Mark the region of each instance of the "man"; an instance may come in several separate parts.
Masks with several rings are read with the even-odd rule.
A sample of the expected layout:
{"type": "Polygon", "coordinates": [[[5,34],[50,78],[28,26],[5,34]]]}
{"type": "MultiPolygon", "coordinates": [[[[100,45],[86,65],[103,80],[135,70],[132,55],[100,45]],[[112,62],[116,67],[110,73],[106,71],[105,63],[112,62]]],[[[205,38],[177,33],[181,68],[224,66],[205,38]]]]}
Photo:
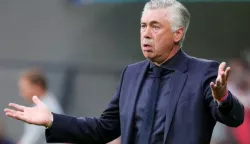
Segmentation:
{"type": "MultiPolygon", "coordinates": [[[[47,81],[45,76],[42,72],[37,69],[32,69],[23,73],[20,77],[18,85],[19,87],[20,95],[26,100],[31,103],[32,101],[32,97],[35,95],[40,99],[48,106],[49,110],[58,113],[63,113],[63,111],[59,103],[53,94],[49,92],[48,91],[47,81]]],[[[44,130],[42,127],[26,124],[25,125],[25,130],[22,137],[19,142],[19,144],[38,144],[40,139],[43,139],[43,144],[46,140],[44,138],[44,130]]]]}
{"type": "Polygon", "coordinates": [[[128,144],[209,144],[214,125],[218,121],[232,127],[236,127],[243,123],[244,115],[244,107],[227,89],[227,80],[230,69],[229,67],[225,69],[226,64],[224,62],[219,65],[217,62],[188,56],[181,48],[189,23],[190,15],[186,8],[177,1],[169,0],[152,0],[145,5],[141,19],[141,48],[146,60],[128,66],[123,70],[120,82],[117,90],[107,108],[99,118],[87,118],[89,117],[78,118],[52,113],[47,109],[45,104],[41,102],[37,97],[33,97],[33,101],[40,108],[31,108],[11,103],[10,106],[18,110],[5,109],[6,115],[22,121],[47,127],[46,132],[46,138],[48,142],[97,143],[105,143],[121,136],[121,144],[128,144]]]}

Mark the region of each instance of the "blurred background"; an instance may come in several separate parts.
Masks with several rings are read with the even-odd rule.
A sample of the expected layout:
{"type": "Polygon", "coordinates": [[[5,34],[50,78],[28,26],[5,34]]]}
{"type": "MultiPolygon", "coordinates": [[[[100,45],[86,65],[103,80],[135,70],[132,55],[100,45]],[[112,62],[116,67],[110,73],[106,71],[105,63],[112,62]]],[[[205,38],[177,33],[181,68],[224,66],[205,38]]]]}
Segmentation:
{"type": "MultiPolygon", "coordinates": [[[[17,143],[21,138],[24,132],[24,123],[8,118],[4,114],[3,109],[7,107],[9,102],[13,102],[29,106],[30,104],[20,96],[18,84],[19,79],[22,72],[34,67],[42,69],[45,73],[48,80],[48,90],[55,95],[64,112],[69,115],[78,116],[99,116],[107,105],[116,89],[120,75],[122,69],[128,64],[139,61],[144,59],[140,49],[140,40],[139,36],[141,12],[146,0],[111,0],[0,0],[0,108],[3,112],[0,112],[0,139],[6,139],[17,143]]],[[[194,56],[221,61],[226,61],[232,68],[229,85],[231,90],[244,104],[246,108],[246,115],[244,124],[241,127],[232,129],[218,123],[215,128],[212,141],[213,144],[250,144],[249,138],[250,132],[250,115],[248,109],[250,109],[250,35],[250,0],[182,0],[183,4],[188,8],[191,14],[191,23],[185,39],[183,50],[189,54],[194,56]]],[[[43,144],[43,140],[34,143],[36,144],[43,144]]]]}

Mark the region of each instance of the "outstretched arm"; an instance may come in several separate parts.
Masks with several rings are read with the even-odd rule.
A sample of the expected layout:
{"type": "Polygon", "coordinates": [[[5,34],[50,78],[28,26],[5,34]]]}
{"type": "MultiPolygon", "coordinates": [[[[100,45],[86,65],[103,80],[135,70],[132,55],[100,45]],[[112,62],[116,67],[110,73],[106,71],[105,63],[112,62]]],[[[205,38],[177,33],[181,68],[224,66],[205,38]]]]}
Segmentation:
{"type": "Polygon", "coordinates": [[[215,120],[216,120],[228,126],[235,127],[236,127],[242,124],[244,120],[244,106],[240,103],[236,97],[231,94],[227,87],[227,80],[229,75],[230,69],[229,67],[225,70],[226,63],[221,63],[220,66],[217,62],[212,62],[205,70],[205,72],[203,86],[205,97],[206,102],[210,109],[211,113],[215,120]]]}
{"type": "Polygon", "coordinates": [[[83,143],[106,143],[120,136],[120,131],[119,108],[119,91],[118,91],[110,103],[108,107],[103,113],[100,118],[91,118],[87,117],[77,118],[75,117],[58,114],[53,113],[53,117],[54,119],[51,128],[47,129],[46,130],[46,138],[48,143],[55,142],[60,143],[60,142],[83,143]]]}
{"type": "Polygon", "coordinates": [[[122,73],[121,79],[118,88],[111,101],[107,108],[99,118],[92,118],[86,117],[78,118],[70,116],[53,113],[50,112],[45,104],[40,101],[35,95],[33,98],[33,102],[37,105],[34,107],[27,107],[16,104],[11,104],[9,105],[17,110],[5,109],[6,115],[15,119],[23,121],[30,124],[38,125],[48,127],[50,127],[46,129],[46,136],[47,142],[52,143],[56,143],[54,142],[61,143],[65,142],[74,143],[94,143],[92,144],[98,143],[98,144],[102,143],[106,143],[120,136],[120,128],[119,105],[119,101],[123,78],[126,68],[125,68],[122,73]]]}

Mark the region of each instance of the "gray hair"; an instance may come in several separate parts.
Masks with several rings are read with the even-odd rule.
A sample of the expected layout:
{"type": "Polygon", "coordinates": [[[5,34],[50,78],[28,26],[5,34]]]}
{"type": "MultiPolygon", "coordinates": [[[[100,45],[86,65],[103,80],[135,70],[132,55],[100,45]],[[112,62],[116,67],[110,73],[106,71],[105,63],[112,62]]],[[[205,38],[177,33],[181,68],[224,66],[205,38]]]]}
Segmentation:
{"type": "Polygon", "coordinates": [[[178,30],[181,26],[184,30],[184,34],[183,37],[179,43],[181,47],[185,38],[185,35],[187,31],[189,24],[190,18],[190,14],[185,6],[183,5],[179,2],[175,0],[151,0],[145,4],[142,14],[144,13],[144,11],[155,9],[167,9],[169,14],[167,17],[171,27],[172,32],[174,32],[178,30]]]}

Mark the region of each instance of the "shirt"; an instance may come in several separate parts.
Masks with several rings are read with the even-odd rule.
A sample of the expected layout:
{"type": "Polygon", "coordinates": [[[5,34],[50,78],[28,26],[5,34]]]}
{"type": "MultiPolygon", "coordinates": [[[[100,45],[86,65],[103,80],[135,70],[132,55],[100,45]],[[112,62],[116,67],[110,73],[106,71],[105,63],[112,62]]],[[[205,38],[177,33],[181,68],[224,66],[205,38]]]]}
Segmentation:
{"type": "MultiPolygon", "coordinates": [[[[167,97],[171,97],[170,93],[171,75],[174,71],[179,69],[178,64],[181,60],[180,53],[181,51],[179,50],[176,55],[161,65],[161,66],[164,70],[160,78],[160,85],[159,87],[158,98],[156,102],[155,117],[153,124],[153,126],[150,143],[153,144],[162,144],[164,139],[164,133],[166,114],[166,109],[167,107],[165,103],[166,103],[166,99],[167,97]]],[[[153,80],[153,75],[152,68],[156,65],[151,62],[149,66],[148,71],[145,76],[144,80],[137,102],[135,113],[134,130],[133,129],[134,135],[134,143],[136,144],[138,140],[140,134],[139,131],[142,124],[143,118],[145,114],[144,113],[147,101],[147,100],[151,95],[150,96],[151,87],[153,80]]]]}

